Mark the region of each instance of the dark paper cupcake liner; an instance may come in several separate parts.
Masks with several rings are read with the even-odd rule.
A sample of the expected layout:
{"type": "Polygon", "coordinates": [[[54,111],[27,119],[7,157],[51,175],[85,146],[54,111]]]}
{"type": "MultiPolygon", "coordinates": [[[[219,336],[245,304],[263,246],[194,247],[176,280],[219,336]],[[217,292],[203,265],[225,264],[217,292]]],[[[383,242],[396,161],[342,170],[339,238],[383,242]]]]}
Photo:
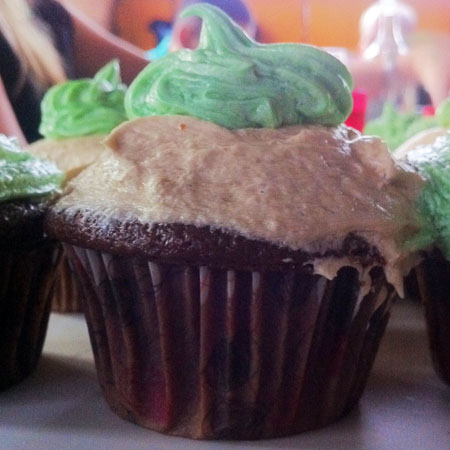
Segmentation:
{"type": "Polygon", "coordinates": [[[343,268],[333,281],[305,272],[251,272],[159,263],[123,255],[116,255],[67,246],[67,251],[83,283],[84,307],[101,387],[111,408],[123,418],[160,432],[200,439],[259,439],[292,434],[323,426],[339,418],[356,404],[362,393],[388,319],[393,290],[386,282],[381,269],[371,270],[372,285],[368,294],[361,299],[358,272],[350,267],[343,268]]]}
{"type": "Polygon", "coordinates": [[[53,299],[52,300],[52,311],[59,313],[75,313],[82,312],[82,305],[81,298],[82,292],[79,284],[75,279],[76,275],[66,255],[63,253],[55,282],[53,299]]]}
{"type": "Polygon", "coordinates": [[[404,279],[405,298],[416,302],[420,302],[421,298],[420,289],[418,284],[418,280],[416,272],[416,268],[413,268],[409,273],[404,279]]]}
{"type": "Polygon", "coordinates": [[[0,391],[22,380],[34,369],[41,353],[47,328],[50,310],[52,292],[55,276],[55,271],[59,257],[59,247],[54,243],[47,241],[43,241],[28,249],[0,251],[0,391]]]}
{"type": "Polygon", "coordinates": [[[416,268],[417,277],[422,299],[425,309],[425,313],[429,343],[433,364],[436,371],[442,380],[450,386],[450,262],[444,258],[440,251],[435,251],[426,257],[422,263],[416,268]]]}

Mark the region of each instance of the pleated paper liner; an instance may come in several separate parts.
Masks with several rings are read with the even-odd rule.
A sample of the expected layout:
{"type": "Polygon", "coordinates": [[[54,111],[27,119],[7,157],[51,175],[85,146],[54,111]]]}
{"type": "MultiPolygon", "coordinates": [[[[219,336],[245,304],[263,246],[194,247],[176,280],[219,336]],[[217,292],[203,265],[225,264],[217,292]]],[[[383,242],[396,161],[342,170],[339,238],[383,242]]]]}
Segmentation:
{"type": "Polygon", "coordinates": [[[35,368],[41,353],[46,333],[50,310],[52,292],[57,264],[59,259],[59,248],[55,243],[48,241],[42,241],[31,248],[19,250],[0,250],[0,391],[22,380],[35,368]]]}
{"type": "Polygon", "coordinates": [[[75,279],[76,275],[66,255],[63,253],[58,270],[58,274],[55,282],[54,293],[52,300],[52,311],[59,313],[77,313],[82,312],[82,306],[81,297],[82,293],[79,284],[75,279]]]}
{"type": "Polygon", "coordinates": [[[430,350],[434,367],[441,379],[450,386],[450,263],[437,249],[425,258],[421,264],[416,268],[417,278],[425,311],[430,350]]]}
{"type": "Polygon", "coordinates": [[[344,267],[333,281],[306,272],[249,272],[159,263],[124,255],[116,255],[67,246],[67,250],[83,283],[86,316],[100,384],[111,408],[122,418],[164,433],[200,439],[256,439],[287,435],[324,426],[338,419],[355,405],[362,394],[389,316],[389,308],[394,297],[393,289],[386,283],[381,269],[371,270],[372,286],[365,298],[360,299],[360,284],[356,269],[344,267]]]}

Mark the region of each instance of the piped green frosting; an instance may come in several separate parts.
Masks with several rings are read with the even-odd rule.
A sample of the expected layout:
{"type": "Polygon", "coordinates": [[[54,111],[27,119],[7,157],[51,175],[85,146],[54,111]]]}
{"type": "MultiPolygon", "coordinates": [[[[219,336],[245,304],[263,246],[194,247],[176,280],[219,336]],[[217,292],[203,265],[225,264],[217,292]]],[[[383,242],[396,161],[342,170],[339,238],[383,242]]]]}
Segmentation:
{"type": "Polygon", "coordinates": [[[37,158],[21,150],[16,139],[0,134],[0,202],[46,195],[56,192],[60,189],[65,177],[63,173],[51,162],[37,158]]]}
{"type": "Polygon", "coordinates": [[[412,112],[401,112],[391,103],[386,103],[380,116],[368,122],[363,130],[365,134],[380,136],[387,143],[390,150],[394,151],[403,143],[420,132],[433,127],[440,126],[446,128],[450,128],[450,96],[439,105],[434,116],[425,116],[412,112]]]}
{"type": "Polygon", "coordinates": [[[42,119],[39,131],[45,137],[54,139],[99,134],[107,134],[116,126],[126,120],[124,101],[126,86],[121,83],[120,69],[118,61],[114,60],[105,66],[91,79],[82,79],[70,81],[53,87],[46,93],[41,105],[42,119]]]}
{"type": "Polygon", "coordinates": [[[195,4],[183,11],[182,17],[199,15],[203,20],[199,46],[196,50],[183,49],[151,63],[138,75],[129,88],[125,100],[125,106],[129,118],[157,115],[187,115],[210,121],[230,129],[256,127],[274,128],[288,125],[308,123],[335,125],[343,122],[351,112],[353,103],[351,94],[352,84],[351,76],[345,66],[328,53],[312,46],[288,43],[284,44],[259,44],[249,38],[222,10],[207,4],[195,4]]]}
{"type": "Polygon", "coordinates": [[[416,168],[427,181],[420,195],[418,203],[418,210],[422,223],[421,233],[408,243],[409,247],[416,249],[423,249],[435,244],[442,252],[450,260],[450,132],[438,138],[433,145],[419,147],[409,152],[407,156],[407,161],[416,168]]]}

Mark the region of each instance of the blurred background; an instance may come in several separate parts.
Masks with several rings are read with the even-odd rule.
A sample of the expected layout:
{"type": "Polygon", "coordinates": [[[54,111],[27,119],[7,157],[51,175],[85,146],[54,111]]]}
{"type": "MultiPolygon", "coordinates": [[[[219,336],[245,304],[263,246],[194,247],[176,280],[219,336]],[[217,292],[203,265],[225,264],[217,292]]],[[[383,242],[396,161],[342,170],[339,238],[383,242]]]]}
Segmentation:
{"type": "MultiPolygon", "coordinates": [[[[263,43],[286,42],[301,42],[324,47],[347,65],[352,73],[355,83],[355,106],[353,126],[362,129],[365,120],[379,117],[387,100],[400,110],[407,112],[417,111],[429,114],[449,95],[450,83],[450,0],[284,0],[275,2],[271,0],[247,0],[242,1],[248,9],[256,31],[250,34],[258,41],[263,43]]],[[[177,28],[172,29],[178,12],[186,2],[182,0],[105,0],[94,2],[90,0],[68,0],[99,24],[126,41],[148,52],[146,57],[150,60],[163,56],[168,50],[192,45],[180,43],[174,48],[177,28]]]]}
{"type": "MultiPolygon", "coordinates": [[[[268,0],[245,0],[258,25],[258,40],[262,42],[301,41],[321,46],[345,47],[350,50],[357,50],[360,35],[359,22],[364,11],[374,4],[373,0],[284,0],[277,1],[268,0]]],[[[103,26],[116,31],[118,35],[144,49],[157,46],[157,36],[149,30],[150,24],[156,20],[170,21],[182,0],[96,0],[69,0],[103,26]]],[[[408,0],[407,4],[415,10],[418,20],[417,29],[450,32],[450,0],[408,0]]]]}

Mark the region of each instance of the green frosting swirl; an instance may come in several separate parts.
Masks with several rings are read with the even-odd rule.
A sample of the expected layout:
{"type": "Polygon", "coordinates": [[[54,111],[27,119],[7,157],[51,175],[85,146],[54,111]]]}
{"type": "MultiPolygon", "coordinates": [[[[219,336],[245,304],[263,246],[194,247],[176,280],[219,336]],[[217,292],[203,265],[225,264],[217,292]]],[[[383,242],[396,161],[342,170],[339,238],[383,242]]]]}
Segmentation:
{"type": "Polygon", "coordinates": [[[210,121],[230,129],[256,127],[272,128],[296,124],[309,123],[336,125],[343,122],[351,112],[353,103],[351,94],[352,80],[347,68],[331,55],[313,46],[297,44],[259,44],[250,39],[222,10],[207,4],[196,4],[183,11],[182,16],[199,15],[203,20],[199,46],[196,50],[182,50],[168,55],[149,64],[137,77],[130,86],[125,99],[127,115],[131,118],[155,115],[187,115],[210,121]]]}
{"type": "Polygon", "coordinates": [[[435,244],[449,260],[450,258],[450,132],[438,138],[433,145],[420,147],[408,153],[407,160],[410,164],[417,168],[419,172],[427,181],[419,196],[418,209],[422,224],[422,229],[419,235],[415,236],[407,245],[414,249],[423,249],[435,244]]]}
{"type": "Polygon", "coordinates": [[[43,136],[54,139],[97,134],[107,134],[116,126],[127,119],[124,108],[124,98],[127,87],[121,83],[120,70],[118,61],[113,60],[102,68],[92,79],[83,79],[70,81],[53,87],[46,93],[41,105],[42,119],[39,131],[43,136]]]}
{"type": "Polygon", "coordinates": [[[15,138],[9,138],[0,133],[0,202],[31,197],[47,195],[59,190],[64,180],[64,174],[51,162],[36,158],[30,154],[21,150],[15,138]]]}

